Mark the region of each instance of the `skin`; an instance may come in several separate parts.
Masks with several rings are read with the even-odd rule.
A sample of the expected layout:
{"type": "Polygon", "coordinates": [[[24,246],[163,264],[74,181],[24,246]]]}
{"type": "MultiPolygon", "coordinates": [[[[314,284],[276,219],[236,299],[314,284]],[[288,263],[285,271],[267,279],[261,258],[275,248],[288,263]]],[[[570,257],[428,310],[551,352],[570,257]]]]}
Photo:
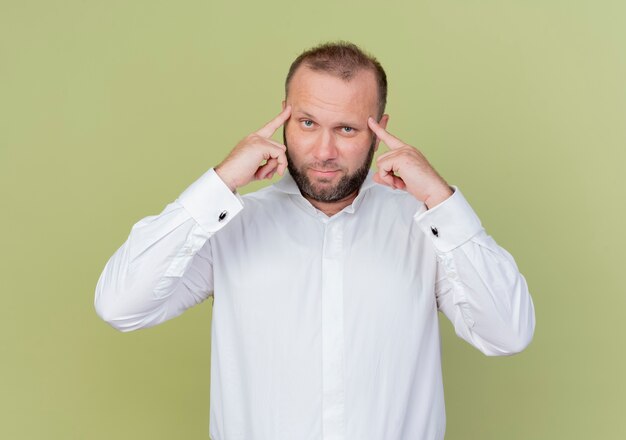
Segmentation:
{"type": "Polygon", "coordinates": [[[431,208],[442,202],[452,194],[452,190],[418,150],[385,131],[389,117],[386,113],[377,122],[377,90],[374,73],[367,70],[359,71],[349,82],[322,72],[316,72],[302,65],[292,78],[288,96],[282,104],[284,110],[263,127],[240,141],[226,158],[214,170],[232,192],[254,180],[269,179],[277,172],[282,176],[289,163],[284,145],[270,138],[284,123],[286,143],[289,147],[290,168],[298,169],[309,181],[311,192],[302,194],[312,205],[330,217],[352,203],[358,193],[358,188],[336,200],[324,201],[322,196],[333,192],[344,177],[353,175],[367,160],[370,148],[377,149],[381,139],[390,149],[376,160],[377,172],[373,179],[378,183],[408,192],[431,208]]]}

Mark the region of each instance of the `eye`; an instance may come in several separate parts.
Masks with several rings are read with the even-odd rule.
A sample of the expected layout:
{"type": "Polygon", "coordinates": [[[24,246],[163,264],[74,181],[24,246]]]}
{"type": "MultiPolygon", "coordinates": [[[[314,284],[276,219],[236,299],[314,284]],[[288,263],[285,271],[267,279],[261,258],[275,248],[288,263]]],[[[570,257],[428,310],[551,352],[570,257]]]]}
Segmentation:
{"type": "Polygon", "coordinates": [[[345,133],[350,133],[354,131],[355,130],[351,127],[346,126],[341,128],[343,129],[345,133]]]}
{"type": "Polygon", "coordinates": [[[309,119],[306,119],[301,121],[304,125],[305,127],[309,128],[313,126],[313,121],[309,119]]]}

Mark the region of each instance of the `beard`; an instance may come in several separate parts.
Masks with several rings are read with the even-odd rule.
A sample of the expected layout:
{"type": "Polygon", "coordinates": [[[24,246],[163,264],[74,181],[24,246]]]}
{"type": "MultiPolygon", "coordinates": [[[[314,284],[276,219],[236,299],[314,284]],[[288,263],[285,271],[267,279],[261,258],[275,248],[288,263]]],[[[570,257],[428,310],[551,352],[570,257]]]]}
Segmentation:
{"type": "MultiPolygon", "coordinates": [[[[312,165],[316,170],[332,170],[337,168],[335,163],[332,161],[315,162],[296,167],[294,160],[290,155],[286,137],[285,130],[283,130],[283,144],[287,147],[286,154],[289,172],[296,183],[302,195],[316,201],[330,203],[339,201],[346,198],[355,192],[359,190],[367,176],[371,165],[375,150],[376,137],[372,136],[372,142],[366,157],[364,161],[354,173],[343,175],[337,184],[331,187],[318,188],[311,181],[306,173],[307,168],[312,165]]],[[[325,179],[321,182],[327,182],[325,179]]]]}

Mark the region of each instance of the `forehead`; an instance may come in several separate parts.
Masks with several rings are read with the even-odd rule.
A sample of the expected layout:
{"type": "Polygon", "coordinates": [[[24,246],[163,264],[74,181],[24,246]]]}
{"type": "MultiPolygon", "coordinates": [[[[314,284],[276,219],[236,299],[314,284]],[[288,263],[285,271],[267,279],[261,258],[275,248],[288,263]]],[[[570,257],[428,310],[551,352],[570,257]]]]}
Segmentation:
{"type": "Polygon", "coordinates": [[[369,70],[360,70],[349,80],[345,80],[325,72],[314,71],[305,66],[301,66],[292,77],[288,91],[287,103],[292,105],[294,114],[300,111],[326,118],[348,118],[366,121],[368,116],[375,116],[377,109],[377,85],[374,73],[369,70]]]}

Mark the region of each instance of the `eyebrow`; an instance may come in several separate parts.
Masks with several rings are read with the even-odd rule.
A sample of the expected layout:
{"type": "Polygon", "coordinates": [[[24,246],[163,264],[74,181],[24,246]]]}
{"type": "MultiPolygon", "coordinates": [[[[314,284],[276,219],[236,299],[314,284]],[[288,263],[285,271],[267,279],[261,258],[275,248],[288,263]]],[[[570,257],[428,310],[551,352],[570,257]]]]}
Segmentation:
{"type": "MultiPolygon", "coordinates": [[[[340,126],[357,127],[361,126],[361,124],[350,122],[343,122],[341,121],[337,123],[340,126]]],[[[317,118],[305,111],[301,110],[297,110],[296,113],[299,113],[309,118],[313,119],[317,119],[317,118]]]]}

